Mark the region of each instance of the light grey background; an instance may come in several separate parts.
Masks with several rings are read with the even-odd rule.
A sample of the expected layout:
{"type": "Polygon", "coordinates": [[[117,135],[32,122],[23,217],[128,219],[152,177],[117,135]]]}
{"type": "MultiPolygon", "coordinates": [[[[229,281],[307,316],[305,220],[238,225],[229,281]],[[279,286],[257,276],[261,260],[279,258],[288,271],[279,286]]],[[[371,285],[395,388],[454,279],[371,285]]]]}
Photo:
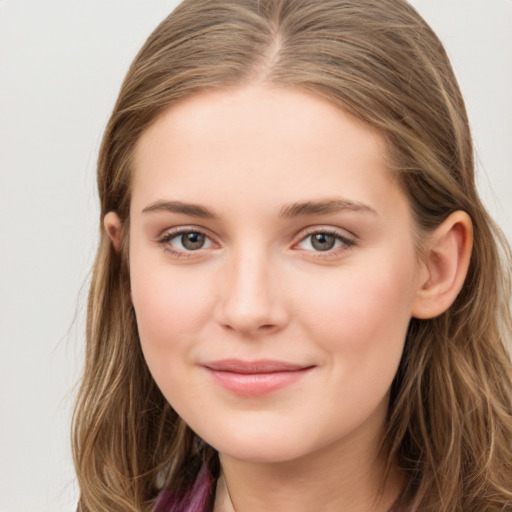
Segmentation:
{"type": "MultiPolygon", "coordinates": [[[[83,324],[87,277],[94,253],[98,207],[94,187],[95,162],[101,135],[129,62],[152,29],[178,2],[169,0],[0,0],[0,441],[0,512],[54,512],[74,511],[77,496],[69,450],[69,425],[74,383],[79,373],[83,341],[83,324]]],[[[447,47],[466,99],[480,163],[480,186],[489,208],[512,240],[512,0],[416,0],[412,2],[431,24],[447,47]]]]}

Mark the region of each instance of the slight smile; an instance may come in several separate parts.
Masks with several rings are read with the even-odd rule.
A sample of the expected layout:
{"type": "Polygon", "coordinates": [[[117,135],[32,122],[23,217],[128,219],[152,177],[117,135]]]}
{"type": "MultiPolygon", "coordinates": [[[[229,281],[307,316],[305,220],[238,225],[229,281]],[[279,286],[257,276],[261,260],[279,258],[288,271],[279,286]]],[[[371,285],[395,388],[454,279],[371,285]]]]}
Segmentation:
{"type": "Polygon", "coordinates": [[[201,364],[209,373],[215,382],[229,391],[239,395],[250,396],[255,396],[267,394],[297,382],[316,366],[312,365],[304,365],[272,360],[245,361],[233,359],[225,359],[201,364]]]}

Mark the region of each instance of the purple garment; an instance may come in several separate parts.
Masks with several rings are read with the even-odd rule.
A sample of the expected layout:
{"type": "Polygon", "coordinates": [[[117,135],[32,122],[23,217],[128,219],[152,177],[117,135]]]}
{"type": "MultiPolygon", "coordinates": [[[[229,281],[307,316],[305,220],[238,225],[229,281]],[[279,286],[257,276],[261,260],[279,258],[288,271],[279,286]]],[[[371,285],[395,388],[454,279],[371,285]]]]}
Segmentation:
{"type": "Polygon", "coordinates": [[[192,487],[189,492],[181,493],[171,493],[164,491],[161,493],[155,505],[154,512],[212,512],[210,504],[216,481],[209,473],[205,465],[200,471],[192,487]]]}
{"type": "MultiPolygon", "coordinates": [[[[216,480],[210,475],[205,466],[203,466],[194,484],[189,492],[180,494],[175,493],[171,493],[164,491],[159,496],[153,512],[212,512],[211,504],[216,480]]],[[[387,512],[406,512],[403,508],[394,506],[387,512]]]]}

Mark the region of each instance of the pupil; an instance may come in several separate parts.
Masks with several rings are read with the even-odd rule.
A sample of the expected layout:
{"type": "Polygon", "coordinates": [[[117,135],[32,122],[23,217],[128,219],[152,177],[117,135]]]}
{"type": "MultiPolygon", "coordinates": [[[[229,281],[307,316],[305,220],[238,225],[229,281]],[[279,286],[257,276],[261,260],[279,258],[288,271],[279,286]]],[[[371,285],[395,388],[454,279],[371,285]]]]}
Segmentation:
{"type": "Polygon", "coordinates": [[[314,248],[320,251],[325,251],[329,250],[333,248],[335,243],[335,238],[331,235],[323,233],[319,233],[312,236],[312,244],[314,248]]]}
{"type": "Polygon", "coordinates": [[[191,250],[196,250],[201,248],[204,244],[204,235],[197,233],[192,232],[190,233],[186,233],[182,235],[182,244],[186,249],[191,250]]]}

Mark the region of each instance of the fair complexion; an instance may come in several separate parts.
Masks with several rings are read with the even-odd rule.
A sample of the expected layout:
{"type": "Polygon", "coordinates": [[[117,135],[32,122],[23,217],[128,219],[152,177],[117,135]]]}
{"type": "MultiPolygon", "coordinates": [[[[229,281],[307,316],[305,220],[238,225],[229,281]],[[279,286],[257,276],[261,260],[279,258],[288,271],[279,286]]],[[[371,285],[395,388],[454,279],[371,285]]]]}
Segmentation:
{"type": "MultiPolygon", "coordinates": [[[[409,321],[413,316],[428,318],[439,314],[452,304],[465,278],[471,245],[471,224],[465,213],[455,212],[433,233],[423,237],[423,259],[418,258],[416,231],[406,197],[386,168],[386,147],[378,134],[323,99],[298,90],[251,86],[198,93],[169,108],[141,137],[136,146],[130,215],[129,253],[131,294],[144,355],[154,378],[171,405],[195,432],[219,451],[222,471],[214,512],[238,512],[387,511],[401,490],[402,480],[398,471],[391,474],[381,496],[376,495],[384,471],[378,457],[388,404],[389,389],[400,360],[409,321]]],[[[121,223],[115,212],[105,216],[105,227],[116,248],[120,249],[121,223]]]]}

